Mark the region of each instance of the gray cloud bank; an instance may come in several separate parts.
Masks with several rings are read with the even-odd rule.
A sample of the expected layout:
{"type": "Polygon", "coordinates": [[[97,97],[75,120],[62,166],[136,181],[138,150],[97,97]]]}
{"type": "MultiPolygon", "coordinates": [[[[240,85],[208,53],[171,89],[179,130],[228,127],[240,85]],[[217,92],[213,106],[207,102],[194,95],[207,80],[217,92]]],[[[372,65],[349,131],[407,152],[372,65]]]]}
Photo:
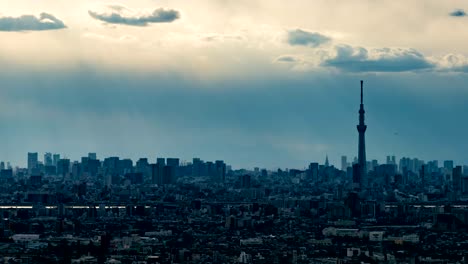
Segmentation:
{"type": "Polygon", "coordinates": [[[25,15],[18,17],[0,17],[0,31],[33,31],[56,30],[66,28],[65,24],[54,16],[50,14],[46,13],[41,13],[39,18],[32,15],[25,15]]]}
{"type": "Polygon", "coordinates": [[[0,159],[25,163],[27,151],[54,151],[69,155],[73,160],[90,151],[97,151],[100,157],[107,155],[136,158],[143,156],[173,156],[189,159],[198,156],[207,160],[224,159],[235,166],[302,167],[313,161],[323,162],[326,152],[337,161],[340,154],[355,155],[357,138],[356,124],[359,99],[359,79],[365,79],[367,117],[369,128],[367,136],[369,158],[383,158],[389,154],[416,156],[427,160],[447,158],[466,160],[468,125],[458,119],[460,114],[468,111],[468,92],[465,88],[468,75],[449,76],[422,72],[416,75],[385,75],[363,74],[358,77],[353,74],[305,73],[300,79],[278,74],[265,78],[238,80],[200,81],[175,75],[135,75],[131,73],[104,73],[93,70],[67,72],[31,73],[26,71],[0,73],[4,87],[0,101],[0,121],[8,125],[0,130],[0,137],[4,139],[0,159]],[[445,129],[457,123],[457,129],[445,129]],[[394,134],[396,130],[399,134],[397,139],[394,134]],[[433,126],[435,119],[439,126],[433,126]]]}
{"type": "Polygon", "coordinates": [[[421,53],[413,49],[397,49],[385,48],[372,50],[372,56],[369,55],[369,50],[361,47],[354,47],[346,45],[335,46],[336,53],[335,57],[327,59],[322,62],[322,66],[334,67],[345,71],[354,72],[400,72],[420,70],[430,69],[435,67],[435,65],[427,60],[421,53]]]}
{"type": "Polygon", "coordinates": [[[313,47],[317,47],[327,43],[332,39],[324,35],[317,33],[305,31],[300,29],[295,29],[297,30],[292,30],[288,32],[288,43],[291,45],[309,46],[313,47]]]}
{"type": "Polygon", "coordinates": [[[178,11],[170,9],[166,10],[161,8],[154,10],[152,14],[143,16],[126,16],[117,12],[122,11],[113,7],[112,9],[116,11],[111,13],[100,13],[92,11],[88,11],[89,15],[93,18],[107,23],[114,24],[120,24],[132,26],[146,26],[151,23],[167,23],[172,22],[181,17],[178,11]]]}
{"type": "Polygon", "coordinates": [[[467,15],[465,11],[462,9],[456,9],[450,13],[449,14],[450,16],[457,17],[465,17],[467,15]]]}

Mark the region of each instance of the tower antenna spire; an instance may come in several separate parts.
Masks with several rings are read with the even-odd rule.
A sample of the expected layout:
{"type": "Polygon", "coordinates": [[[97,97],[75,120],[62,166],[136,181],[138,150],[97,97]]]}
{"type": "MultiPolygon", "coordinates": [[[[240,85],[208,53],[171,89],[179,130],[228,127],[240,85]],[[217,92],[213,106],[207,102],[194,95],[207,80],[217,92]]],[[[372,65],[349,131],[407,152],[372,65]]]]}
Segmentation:
{"type": "Polygon", "coordinates": [[[358,157],[358,161],[360,173],[360,188],[364,189],[364,188],[368,187],[368,183],[366,165],[367,161],[366,160],[365,135],[366,130],[367,126],[365,124],[365,113],[363,101],[363,80],[361,80],[361,102],[359,112],[359,123],[357,126],[358,134],[359,134],[358,157]]]}
{"type": "Polygon", "coordinates": [[[361,104],[363,104],[363,80],[360,81],[361,85],[361,104]]]}

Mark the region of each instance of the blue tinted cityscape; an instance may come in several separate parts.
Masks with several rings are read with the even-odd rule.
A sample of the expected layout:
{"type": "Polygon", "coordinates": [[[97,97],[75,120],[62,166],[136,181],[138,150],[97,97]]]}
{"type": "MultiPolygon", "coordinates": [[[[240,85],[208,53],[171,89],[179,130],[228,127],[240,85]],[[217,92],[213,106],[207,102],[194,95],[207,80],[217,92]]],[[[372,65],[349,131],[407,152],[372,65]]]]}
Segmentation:
{"type": "Polygon", "coordinates": [[[468,0],[287,0],[67,0],[0,0],[0,264],[201,264],[468,264],[468,33],[468,0]]]}
{"type": "Polygon", "coordinates": [[[273,171],[258,167],[251,170],[230,167],[224,160],[207,161],[197,158],[184,163],[177,158],[140,159],[136,161],[118,157],[98,157],[98,153],[90,153],[77,161],[64,158],[59,154],[31,152],[27,154],[27,168],[13,167],[10,163],[0,162],[0,175],[2,191],[0,209],[2,216],[0,221],[1,251],[8,263],[461,263],[465,261],[468,217],[468,166],[455,165],[453,161],[424,161],[417,158],[388,156],[384,164],[366,159],[364,93],[363,81],[361,81],[357,131],[357,157],[349,158],[343,155],[338,166],[329,163],[328,156],[322,161],[311,162],[306,169],[282,168],[273,171]]]}

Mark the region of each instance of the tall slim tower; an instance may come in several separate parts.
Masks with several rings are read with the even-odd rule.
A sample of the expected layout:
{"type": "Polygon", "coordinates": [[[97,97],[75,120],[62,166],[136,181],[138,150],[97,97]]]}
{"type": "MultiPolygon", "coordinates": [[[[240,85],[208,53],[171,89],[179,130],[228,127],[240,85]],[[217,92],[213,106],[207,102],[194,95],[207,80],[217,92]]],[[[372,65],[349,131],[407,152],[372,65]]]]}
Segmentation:
{"type": "Polygon", "coordinates": [[[367,176],[366,161],[365,138],[365,134],[367,127],[365,124],[365,116],[364,118],[365,113],[363,101],[363,82],[361,79],[361,100],[359,114],[359,125],[358,123],[357,128],[359,135],[358,158],[358,162],[360,169],[361,175],[360,180],[361,178],[361,188],[363,188],[367,187],[368,181],[367,176]]]}

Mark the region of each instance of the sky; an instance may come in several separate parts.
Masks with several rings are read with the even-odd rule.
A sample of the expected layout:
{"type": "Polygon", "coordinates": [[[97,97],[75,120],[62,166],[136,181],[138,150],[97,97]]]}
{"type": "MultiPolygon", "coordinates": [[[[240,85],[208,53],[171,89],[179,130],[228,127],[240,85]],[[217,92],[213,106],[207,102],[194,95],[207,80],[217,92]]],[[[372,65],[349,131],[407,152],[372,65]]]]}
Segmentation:
{"type": "Polygon", "coordinates": [[[124,0],[115,2],[92,0],[61,1],[49,0],[0,0],[0,160],[25,167],[28,152],[52,152],[76,160],[90,152],[97,152],[99,158],[110,156],[137,159],[141,157],[177,157],[189,161],[194,157],[210,160],[222,159],[235,168],[303,168],[315,160],[323,164],[326,155],[339,168],[341,155],[347,155],[350,161],[357,155],[359,95],[359,81],[363,79],[367,129],[366,136],[367,158],[384,161],[387,155],[417,157],[426,161],[453,159],[456,164],[468,164],[468,123],[465,118],[468,111],[468,14],[468,2],[463,0],[358,0],[293,0],[285,2],[278,0],[124,0]]]}

